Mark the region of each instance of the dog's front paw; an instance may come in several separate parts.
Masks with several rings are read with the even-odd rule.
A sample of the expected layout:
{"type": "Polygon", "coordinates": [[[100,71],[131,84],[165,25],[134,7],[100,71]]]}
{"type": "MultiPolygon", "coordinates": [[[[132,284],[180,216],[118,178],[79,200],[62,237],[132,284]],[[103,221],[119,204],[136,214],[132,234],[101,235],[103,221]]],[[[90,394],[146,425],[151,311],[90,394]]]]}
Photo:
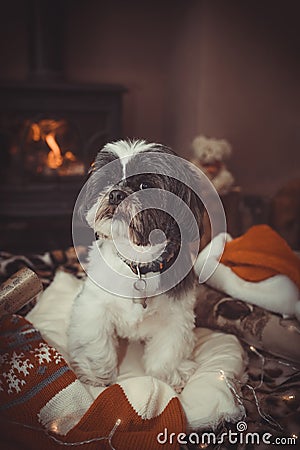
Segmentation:
{"type": "Polygon", "coordinates": [[[180,364],[178,368],[176,368],[172,374],[170,374],[168,383],[169,383],[177,393],[180,393],[184,388],[187,383],[198,367],[198,364],[190,360],[185,360],[180,364]]]}
{"type": "Polygon", "coordinates": [[[105,374],[101,375],[94,373],[89,373],[89,374],[82,372],[76,372],[77,377],[82,383],[89,384],[92,386],[100,386],[104,387],[109,385],[114,384],[117,378],[117,372],[115,371],[114,373],[110,374],[105,374]]]}
{"type": "Polygon", "coordinates": [[[81,382],[97,387],[103,387],[108,386],[115,383],[117,376],[117,371],[116,369],[109,372],[103,372],[99,369],[94,369],[91,371],[82,371],[82,369],[74,369],[77,377],[81,382]]]}
{"type": "Polygon", "coordinates": [[[155,377],[160,379],[165,382],[173,388],[177,393],[181,392],[190,378],[198,367],[197,363],[190,360],[185,360],[180,363],[178,367],[166,369],[162,372],[161,370],[152,370],[149,367],[148,373],[155,377]]]}
{"type": "Polygon", "coordinates": [[[74,355],[71,361],[71,365],[78,379],[84,383],[94,386],[107,386],[114,383],[117,377],[117,361],[112,357],[110,361],[105,361],[102,359],[96,358],[87,354],[83,356],[74,355]]]}

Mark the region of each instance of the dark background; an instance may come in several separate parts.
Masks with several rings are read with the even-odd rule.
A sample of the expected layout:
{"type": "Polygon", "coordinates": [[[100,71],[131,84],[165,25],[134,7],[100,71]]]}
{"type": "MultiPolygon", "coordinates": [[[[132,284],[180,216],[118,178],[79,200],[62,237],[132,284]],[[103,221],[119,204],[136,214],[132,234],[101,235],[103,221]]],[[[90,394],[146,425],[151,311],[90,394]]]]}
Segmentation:
{"type": "MultiPolygon", "coordinates": [[[[251,217],[239,224],[235,234],[242,232],[250,225],[270,219],[269,204],[276,193],[290,181],[300,179],[300,119],[299,56],[300,52],[299,23],[300,3],[296,0],[266,0],[262,1],[218,0],[109,1],[95,0],[48,0],[62,27],[58,29],[53,21],[53,32],[60,68],[65,83],[114,84],[124,86],[121,137],[142,138],[170,145],[180,156],[191,157],[191,143],[195,136],[203,134],[209,137],[225,138],[232,144],[233,154],[228,164],[245,199],[250,203],[251,217]]],[[[12,0],[0,2],[0,82],[33,83],[30,56],[30,29],[32,5],[36,0],[12,0]]],[[[283,219],[284,224],[276,227],[295,249],[299,247],[299,192],[293,190],[293,198],[283,219]]],[[[233,222],[239,219],[240,211],[234,205],[229,212],[235,215],[233,222]]],[[[275,216],[280,222],[282,205],[281,199],[275,216]]],[[[8,231],[13,243],[15,238],[9,223],[8,231]]],[[[51,247],[55,248],[62,243],[53,240],[51,247]]],[[[50,237],[45,243],[46,248],[50,243],[50,237]]],[[[30,239],[27,246],[33,246],[30,239]]]]}
{"type": "MultiPolygon", "coordinates": [[[[123,136],[140,137],[169,144],[181,155],[188,156],[192,139],[199,134],[228,139],[234,148],[230,166],[238,182],[246,192],[272,195],[288,180],[299,177],[300,166],[299,87],[299,1],[184,0],[140,1],[62,0],[67,9],[62,43],[65,78],[70,81],[123,84],[128,90],[124,98],[123,136]]],[[[29,7],[26,0],[1,1],[0,26],[0,80],[25,80],[28,75],[28,32],[27,19],[29,7]]]]}

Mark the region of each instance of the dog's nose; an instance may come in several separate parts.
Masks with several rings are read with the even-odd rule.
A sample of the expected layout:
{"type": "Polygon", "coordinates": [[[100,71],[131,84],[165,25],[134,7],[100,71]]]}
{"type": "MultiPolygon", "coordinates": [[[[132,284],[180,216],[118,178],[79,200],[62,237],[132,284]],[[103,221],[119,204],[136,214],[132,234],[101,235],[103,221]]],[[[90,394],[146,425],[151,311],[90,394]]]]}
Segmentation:
{"type": "Polygon", "coordinates": [[[125,192],[120,190],[112,190],[109,195],[109,203],[112,205],[117,205],[121,203],[121,201],[123,201],[126,196],[125,192]]]}

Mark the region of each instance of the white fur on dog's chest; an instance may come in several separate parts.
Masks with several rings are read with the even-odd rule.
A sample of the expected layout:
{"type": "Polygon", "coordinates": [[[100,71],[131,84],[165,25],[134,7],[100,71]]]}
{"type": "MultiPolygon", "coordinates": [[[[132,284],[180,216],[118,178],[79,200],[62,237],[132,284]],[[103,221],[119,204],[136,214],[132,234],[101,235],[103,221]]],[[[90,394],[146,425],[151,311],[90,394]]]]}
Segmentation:
{"type": "Polygon", "coordinates": [[[153,329],[162,327],[170,316],[170,303],[174,301],[164,294],[146,299],[146,308],[135,299],[125,298],[120,297],[103,290],[89,279],[85,281],[82,293],[78,297],[75,302],[75,308],[89,308],[94,315],[106,313],[108,320],[112,320],[112,324],[117,335],[122,338],[127,338],[131,340],[135,340],[146,339],[153,334],[153,329]],[[87,295],[89,299],[89,306],[86,301],[87,295]]]}
{"type": "Polygon", "coordinates": [[[119,299],[119,302],[123,303],[118,305],[122,308],[122,317],[116,317],[116,323],[115,321],[117,335],[132,340],[144,340],[151,337],[153,334],[153,329],[162,327],[167,318],[165,311],[165,307],[163,307],[163,303],[168,302],[167,296],[161,295],[161,296],[145,300],[147,305],[145,309],[141,304],[136,303],[132,300],[129,306],[130,299],[119,299]]]}

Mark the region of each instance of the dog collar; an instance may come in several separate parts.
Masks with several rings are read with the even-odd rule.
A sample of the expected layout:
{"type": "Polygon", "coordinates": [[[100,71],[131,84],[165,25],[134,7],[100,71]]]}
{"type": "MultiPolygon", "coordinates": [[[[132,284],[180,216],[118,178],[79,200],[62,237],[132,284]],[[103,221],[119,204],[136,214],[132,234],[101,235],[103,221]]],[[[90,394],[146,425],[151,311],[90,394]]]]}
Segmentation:
{"type": "MultiPolygon", "coordinates": [[[[118,251],[117,253],[120,259],[129,266],[133,273],[137,275],[144,275],[151,272],[157,273],[162,273],[171,266],[177,257],[178,251],[174,251],[170,254],[165,250],[156,260],[152,261],[148,264],[144,263],[140,264],[134,261],[124,258],[118,251]]],[[[102,235],[95,233],[96,240],[99,240],[102,235]]]]}
{"type": "MultiPolygon", "coordinates": [[[[134,274],[138,276],[138,279],[134,282],[133,286],[137,291],[146,293],[147,281],[141,277],[145,275],[150,272],[163,273],[166,269],[172,265],[177,256],[177,250],[171,253],[164,251],[156,260],[152,261],[148,264],[144,263],[140,264],[136,262],[125,258],[118,252],[118,255],[123,262],[128,265],[134,274]]],[[[134,303],[138,303],[142,305],[144,309],[147,307],[147,296],[132,300],[134,303]]]]}
{"type": "Polygon", "coordinates": [[[144,263],[138,263],[134,261],[129,260],[125,258],[119,253],[118,254],[121,260],[129,266],[133,273],[139,276],[144,275],[151,272],[157,273],[162,273],[170,267],[173,263],[177,256],[177,252],[170,254],[166,251],[159,255],[161,256],[148,264],[144,263]]]}

